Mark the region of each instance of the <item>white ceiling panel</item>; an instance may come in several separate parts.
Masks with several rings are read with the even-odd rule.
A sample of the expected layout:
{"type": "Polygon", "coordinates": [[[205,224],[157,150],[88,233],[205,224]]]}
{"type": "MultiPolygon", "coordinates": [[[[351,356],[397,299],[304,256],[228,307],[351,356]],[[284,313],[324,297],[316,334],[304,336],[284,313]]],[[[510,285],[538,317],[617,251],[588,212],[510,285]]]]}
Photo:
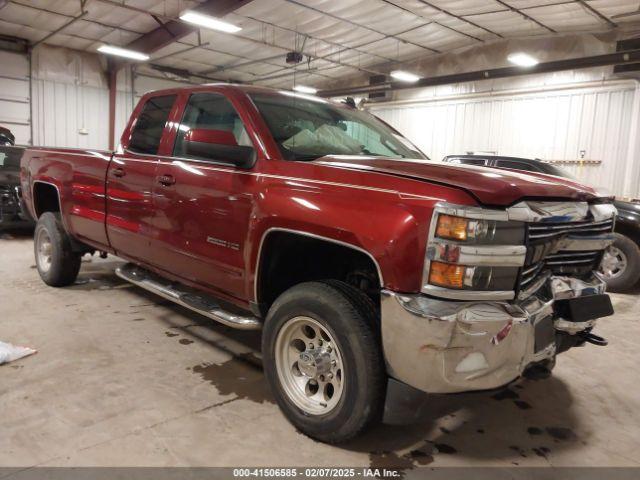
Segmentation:
{"type": "Polygon", "coordinates": [[[450,29],[446,28],[434,23],[425,26],[397,36],[400,38],[409,41],[415,44],[422,45],[429,48],[435,49],[442,52],[460,47],[469,43],[469,38],[450,29]]]}
{"type": "MultiPolygon", "coordinates": [[[[562,34],[572,32],[602,32],[612,30],[612,25],[576,0],[253,0],[224,18],[243,29],[234,35],[202,29],[200,36],[206,47],[182,51],[199,43],[198,35],[193,33],[151,54],[152,62],[198,72],[211,71],[219,67],[241,65],[216,73],[233,80],[268,82],[282,86],[293,84],[283,57],[288,51],[304,49],[305,59],[299,70],[307,68],[306,59],[311,58],[312,71],[303,73],[307,82],[318,84],[329,78],[335,79],[361,72],[385,72],[405,62],[435,55],[435,51],[448,52],[505,37],[512,38],[549,35],[550,31],[536,21],[562,34]],[[250,66],[241,64],[255,60],[250,66]]],[[[205,0],[116,0],[121,6],[102,0],[90,0],[86,7],[87,14],[49,39],[46,43],[82,50],[94,51],[102,43],[125,46],[144,34],[160,27],[158,23],[177,19],[181,12],[205,0]]],[[[0,12],[0,34],[15,36],[36,42],[67,23],[80,13],[80,2],[76,0],[11,0],[0,12]]],[[[637,9],[638,0],[586,0],[589,6],[608,18],[637,9]]],[[[632,22],[640,27],[640,15],[612,21],[620,23],[632,22]]]]}
{"type": "Polygon", "coordinates": [[[433,1],[432,4],[455,15],[463,16],[494,12],[496,11],[505,10],[504,6],[493,0],[440,0],[436,1],[433,1]]]}
{"type": "Polygon", "coordinates": [[[548,30],[525,18],[521,15],[515,12],[505,10],[505,11],[480,15],[473,16],[473,21],[480,26],[504,36],[524,36],[548,34],[548,30]]]}
{"type": "Polygon", "coordinates": [[[406,30],[418,27],[425,22],[404,9],[401,2],[396,1],[384,2],[377,0],[342,0],[338,2],[334,0],[288,0],[292,2],[302,4],[329,14],[346,22],[350,22],[354,26],[359,26],[388,35],[393,35],[406,30]]]}
{"type": "Polygon", "coordinates": [[[595,29],[603,25],[603,20],[599,19],[595,14],[590,12],[582,6],[574,3],[564,4],[552,5],[528,9],[527,14],[542,23],[556,30],[568,31],[570,30],[595,29]]]}
{"type": "Polygon", "coordinates": [[[619,23],[633,21],[640,22],[640,2],[636,1],[622,0],[590,0],[589,5],[593,8],[597,10],[597,11],[610,18],[617,15],[633,12],[639,12],[636,16],[628,16],[621,18],[614,18],[613,21],[619,23]]]}
{"type": "Polygon", "coordinates": [[[387,38],[362,47],[361,50],[381,55],[392,60],[399,61],[406,60],[424,54],[424,49],[418,46],[406,43],[394,38],[387,38]]]}

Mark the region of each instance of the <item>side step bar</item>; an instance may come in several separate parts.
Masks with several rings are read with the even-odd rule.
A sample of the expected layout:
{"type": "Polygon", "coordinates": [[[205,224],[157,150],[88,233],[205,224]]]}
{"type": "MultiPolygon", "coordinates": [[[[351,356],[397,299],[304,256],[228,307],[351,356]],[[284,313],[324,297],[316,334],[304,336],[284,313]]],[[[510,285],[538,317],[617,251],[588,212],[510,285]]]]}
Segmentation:
{"type": "Polygon", "coordinates": [[[115,273],[119,277],[131,283],[216,321],[233,328],[245,330],[258,330],[262,328],[262,322],[258,318],[251,316],[243,316],[224,310],[215,300],[196,290],[169,281],[144,269],[133,264],[129,263],[115,269],[115,273]]]}

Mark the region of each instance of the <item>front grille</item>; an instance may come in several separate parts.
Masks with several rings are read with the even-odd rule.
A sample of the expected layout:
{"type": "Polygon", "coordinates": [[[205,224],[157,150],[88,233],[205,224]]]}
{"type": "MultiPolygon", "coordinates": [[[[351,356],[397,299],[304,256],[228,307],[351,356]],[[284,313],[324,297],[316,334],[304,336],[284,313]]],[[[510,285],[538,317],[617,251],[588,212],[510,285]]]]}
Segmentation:
{"type": "Polygon", "coordinates": [[[588,237],[613,231],[613,218],[604,221],[552,222],[545,222],[531,223],[527,225],[527,252],[525,263],[520,272],[518,287],[518,291],[522,291],[533,285],[536,278],[544,272],[549,272],[561,275],[583,276],[597,268],[601,260],[602,250],[576,251],[559,251],[555,252],[557,243],[567,236],[578,237],[583,236],[588,237]]]}
{"type": "Polygon", "coordinates": [[[566,234],[589,235],[593,235],[608,232],[613,229],[613,218],[608,220],[597,222],[590,221],[551,223],[537,223],[528,225],[528,237],[530,241],[553,238],[566,234]]]}

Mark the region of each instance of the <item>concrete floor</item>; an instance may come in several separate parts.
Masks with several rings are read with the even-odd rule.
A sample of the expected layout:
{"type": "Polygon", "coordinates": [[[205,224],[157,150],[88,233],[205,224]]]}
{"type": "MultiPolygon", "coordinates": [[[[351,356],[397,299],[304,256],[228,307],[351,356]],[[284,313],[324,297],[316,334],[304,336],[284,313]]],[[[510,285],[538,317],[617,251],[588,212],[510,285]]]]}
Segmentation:
{"type": "Polygon", "coordinates": [[[267,388],[256,353],[259,347],[259,334],[231,330],[126,284],[112,274],[117,259],[85,261],[77,285],[60,290],[44,286],[35,269],[30,234],[0,234],[0,340],[39,349],[36,355],[0,367],[0,466],[350,466],[354,467],[485,466],[640,466],[640,397],[638,379],[640,324],[638,317],[640,295],[612,295],[617,314],[602,321],[596,331],[610,340],[608,348],[589,346],[562,354],[552,378],[540,381],[523,380],[502,392],[427,397],[394,383],[389,390],[385,423],[356,441],[340,447],[320,444],[296,432],[280,413],[267,388]]]}

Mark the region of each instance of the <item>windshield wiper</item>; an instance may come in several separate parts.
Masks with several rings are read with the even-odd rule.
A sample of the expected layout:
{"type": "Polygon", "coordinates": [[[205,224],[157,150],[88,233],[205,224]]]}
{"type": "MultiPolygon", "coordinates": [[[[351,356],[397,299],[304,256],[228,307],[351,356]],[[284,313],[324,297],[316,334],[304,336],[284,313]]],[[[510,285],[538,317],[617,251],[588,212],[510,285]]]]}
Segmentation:
{"type": "Polygon", "coordinates": [[[297,161],[312,161],[322,157],[326,155],[294,155],[296,156],[290,160],[297,161]]]}

